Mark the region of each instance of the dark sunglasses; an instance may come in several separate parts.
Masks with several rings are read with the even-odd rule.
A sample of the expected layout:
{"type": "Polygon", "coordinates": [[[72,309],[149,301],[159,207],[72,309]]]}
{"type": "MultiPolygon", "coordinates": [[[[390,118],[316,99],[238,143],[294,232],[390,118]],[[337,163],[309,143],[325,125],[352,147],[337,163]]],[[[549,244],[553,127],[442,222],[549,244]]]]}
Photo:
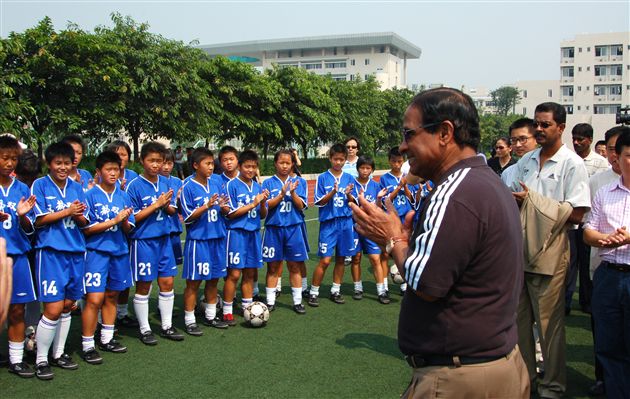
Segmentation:
{"type": "Polygon", "coordinates": [[[534,127],[535,128],[539,126],[543,128],[544,129],[549,127],[553,125],[553,123],[552,122],[542,121],[533,121],[533,123],[532,123],[534,127]]]}
{"type": "Polygon", "coordinates": [[[404,126],[401,130],[401,133],[405,142],[408,142],[418,129],[426,129],[426,128],[439,125],[442,122],[433,122],[435,123],[430,123],[419,126],[414,129],[404,128],[404,126]]]}
{"type": "Polygon", "coordinates": [[[358,147],[359,146],[355,146],[347,145],[346,148],[349,149],[357,149],[358,147]]]}

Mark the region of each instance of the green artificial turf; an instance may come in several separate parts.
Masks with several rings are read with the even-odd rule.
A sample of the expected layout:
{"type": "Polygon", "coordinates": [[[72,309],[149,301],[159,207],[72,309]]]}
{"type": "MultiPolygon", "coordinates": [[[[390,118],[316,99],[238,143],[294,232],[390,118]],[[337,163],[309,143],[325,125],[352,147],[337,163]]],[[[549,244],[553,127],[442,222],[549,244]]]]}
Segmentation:
{"type": "MultiPolygon", "coordinates": [[[[74,316],[66,350],[80,363],[77,372],[53,368],[55,380],[21,379],[0,369],[0,398],[76,397],[95,398],[116,398],[149,397],[172,398],[186,397],[233,398],[399,398],[411,376],[411,372],[398,349],[396,332],[400,300],[398,286],[390,282],[393,302],[388,306],[377,302],[375,285],[368,261],[363,259],[364,300],[356,301],[351,298],[353,288],[348,268],[341,291],[346,299],[346,305],[337,305],[327,299],[332,277],[332,267],[328,270],[320,292],[320,308],[307,308],[307,314],[302,316],[293,313],[287,270],[283,277],[283,292],[266,328],[255,329],[244,326],[242,317],[236,316],[240,324],[225,331],[202,326],[204,337],[187,336],[183,342],[174,342],[159,338],[159,344],[153,348],[139,342],[137,330],[121,329],[119,338],[130,350],[125,354],[101,353],[105,362],[98,366],[88,365],[79,358],[81,347],[80,318],[74,316]]],[[[594,375],[589,316],[575,310],[567,319],[568,397],[585,397],[594,375]]],[[[310,280],[316,259],[318,221],[309,221],[307,225],[311,252],[307,268],[310,280]]],[[[183,280],[176,278],[175,327],[183,330],[183,280]]],[[[151,323],[154,332],[159,332],[159,320],[156,316],[157,293],[154,289],[151,301],[151,323]]],[[[6,331],[0,334],[0,352],[7,354],[6,331]]],[[[307,219],[317,218],[317,210],[312,208],[307,211],[307,219]]],[[[260,290],[264,294],[264,268],[260,275],[260,290]]],[[[26,358],[31,365],[34,359],[26,358]]]]}

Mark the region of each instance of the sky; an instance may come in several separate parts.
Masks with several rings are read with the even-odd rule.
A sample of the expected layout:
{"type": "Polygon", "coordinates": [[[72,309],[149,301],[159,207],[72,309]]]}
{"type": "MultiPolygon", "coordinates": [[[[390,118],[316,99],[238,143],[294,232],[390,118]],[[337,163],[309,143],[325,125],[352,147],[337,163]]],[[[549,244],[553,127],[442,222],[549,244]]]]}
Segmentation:
{"type": "Polygon", "coordinates": [[[99,25],[111,25],[110,14],[116,12],[130,16],[138,22],[147,22],[152,32],[187,43],[196,40],[202,45],[242,41],[370,32],[394,32],[423,49],[420,59],[408,62],[408,85],[438,83],[454,87],[483,87],[492,89],[521,80],[550,80],[559,78],[560,42],[584,33],[630,32],[630,0],[605,1],[463,1],[417,1],[411,0],[375,1],[151,1],[57,1],[0,0],[0,37],[6,37],[12,31],[20,32],[34,25],[45,16],[49,16],[57,29],[64,29],[70,21],[88,31],[99,25]]]}

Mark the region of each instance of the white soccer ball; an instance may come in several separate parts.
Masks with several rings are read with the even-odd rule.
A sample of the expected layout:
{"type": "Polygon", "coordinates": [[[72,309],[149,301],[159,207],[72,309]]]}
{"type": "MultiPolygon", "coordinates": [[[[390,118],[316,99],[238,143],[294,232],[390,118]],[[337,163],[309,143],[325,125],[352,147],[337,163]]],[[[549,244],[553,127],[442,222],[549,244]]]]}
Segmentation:
{"type": "Polygon", "coordinates": [[[267,323],[269,319],[270,313],[266,305],[261,302],[255,301],[248,305],[244,310],[244,317],[247,323],[248,322],[250,326],[255,327],[262,327],[267,323]]]}
{"type": "Polygon", "coordinates": [[[390,277],[392,278],[393,282],[397,284],[401,284],[405,282],[404,277],[400,274],[399,270],[395,264],[390,267],[390,277]]]}

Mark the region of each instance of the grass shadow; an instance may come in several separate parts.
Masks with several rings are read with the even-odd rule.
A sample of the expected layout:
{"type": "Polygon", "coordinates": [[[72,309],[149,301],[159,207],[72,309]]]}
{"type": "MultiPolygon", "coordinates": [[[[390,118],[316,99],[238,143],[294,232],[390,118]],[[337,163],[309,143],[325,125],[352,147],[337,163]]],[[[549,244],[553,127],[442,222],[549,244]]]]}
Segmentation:
{"type": "Polygon", "coordinates": [[[348,333],[343,338],[336,340],[337,344],[348,349],[367,349],[382,354],[388,355],[400,360],[403,357],[398,347],[398,343],[396,339],[381,334],[363,333],[348,333]]]}

